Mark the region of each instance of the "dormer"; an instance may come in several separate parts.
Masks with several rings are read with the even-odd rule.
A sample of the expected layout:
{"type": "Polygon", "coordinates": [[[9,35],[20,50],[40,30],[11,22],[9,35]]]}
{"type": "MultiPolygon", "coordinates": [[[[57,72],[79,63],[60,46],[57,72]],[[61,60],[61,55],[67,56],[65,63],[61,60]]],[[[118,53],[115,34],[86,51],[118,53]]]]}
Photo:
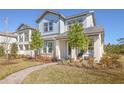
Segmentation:
{"type": "Polygon", "coordinates": [[[92,11],[87,11],[89,12],[84,12],[79,14],[73,15],[66,18],[66,23],[65,21],[66,26],[66,30],[68,30],[70,28],[71,24],[76,23],[74,22],[81,24],[83,24],[84,28],[88,28],[93,27],[96,25],[94,16],[94,12],[92,11]]]}

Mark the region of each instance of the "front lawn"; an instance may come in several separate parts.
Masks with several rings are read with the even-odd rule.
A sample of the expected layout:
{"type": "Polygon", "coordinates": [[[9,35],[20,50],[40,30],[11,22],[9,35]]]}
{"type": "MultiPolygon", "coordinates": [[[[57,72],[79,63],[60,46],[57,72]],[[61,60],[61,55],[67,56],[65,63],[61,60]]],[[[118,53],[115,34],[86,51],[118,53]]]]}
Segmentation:
{"type": "MultiPolygon", "coordinates": [[[[7,61],[3,58],[0,58],[0,80],[3,79],[7,76],[13,73],[26,68],[29,67],[37,65],[42,64],[41,62],[34,62],[26,61],[19,59],[12,60],[12,62],[7,61]]],[[[20,76],[20,78],[21,78],[21,77],[20,76]]]]}
{"type": "MultiPolygon", "coordinates": [[[[55,66],[51,66],[44,68],[40,69],[42,70],[35,71],[28,76],[27,77],[27,78],[22,82],[26,84],[31,83],[36,83],[34,84],[43,83],[56,83],[73,84],[80,84],[91,83],[89,84],[94,83],[94,84],[101,83],[124,83],[124,66],[123,67],[121,70],[120,68],[114,69],[110,69],[98,70],[92,69],[80,68],[68,66],[62,65],[53,65],[55,66]]],[[[123,64],[124,65],[124,55],[120,60],[123,64]]]]}

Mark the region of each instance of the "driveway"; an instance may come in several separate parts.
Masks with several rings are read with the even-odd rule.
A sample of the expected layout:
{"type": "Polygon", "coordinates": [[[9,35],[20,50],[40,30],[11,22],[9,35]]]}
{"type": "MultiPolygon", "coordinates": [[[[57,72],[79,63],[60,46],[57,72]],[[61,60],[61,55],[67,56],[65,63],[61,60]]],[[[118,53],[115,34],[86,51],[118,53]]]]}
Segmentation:
{"type": "Polygon", "coordinates": [[[12,74],[5,78],[6,79],[0,80],[0,84],[21,84],[21,83],[26,77],[28,75],[32,72],[40,69],[44,67],[46,67],[51,65],[55,65],[58,63],[47,63],[49,64],[45,64],[31,67],[25,69],[12,74]]]}

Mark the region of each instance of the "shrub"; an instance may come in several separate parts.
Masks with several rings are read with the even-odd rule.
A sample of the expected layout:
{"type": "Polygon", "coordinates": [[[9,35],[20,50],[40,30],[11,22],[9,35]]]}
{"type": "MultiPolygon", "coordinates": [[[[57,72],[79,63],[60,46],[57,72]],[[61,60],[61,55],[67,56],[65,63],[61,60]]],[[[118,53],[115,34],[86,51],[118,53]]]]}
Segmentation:
{"type": "Polygon", "coordinates": [[[118,54],[124,54],[124,44],[120,45],[113,45],[107,44],[109,45],[105,45],[105,51],[106,53],[110,53],[113,54],[111,53],[118,54]]]}
{"type": "Polygon", "coordinates": [[[117,62],[119,58],[119,55],[115,54],[112,54],[110,55],[111,59],[112,62],[117,62]]]}
{"type": "Polygon", "coordinates": [[[83,57],[80,57],[79,60],[79,62],[83,62],[83,57]]]}
{"type": "Polygon", "coordinates": [[[94,57],[90,56],[89,58],[88,56],[88,62],[89,66],[93,67],[94,61],[94,57]]]}
{"type": "Polygon", "coordinates": [[[11,47],[11,51],[10,55],[13,57],[16,57],[17,55],[18,48],[16,43],[13,43],[11,47]]]}
{"type": "Polygon", "coordinates": [[[36,57],[36,60],[39,61],[47,63],[48,62],[54,62],[58,60],[54,57],[52,56],[42,55],[40,55],[36,57]]]}
{"type": "Polygon", "coordinates": [[[88,64],[93,64],[94,62],[94,57],[90,56],[89,58],[88,56],[88,64]]]}
{"type": "Polygon", "coordinates": [[[5,50],[3,46],[0,46],[0,57],[5,55],[5,50]]]}
{"type": "Polygon", "coordinates": [[[107,54],[105,55],[101,58],[100,62],[103,66],[104,67],[111,67],[112,68],[121,66],[121,63],[119,61],[118,63],[119,55],[115,54],[107,54]]]}
{"type": "Polygon", "coordinates": [[[107,56],[108,55],[103,55],[103,56],[100,61],[100,62],[103,66],[104,67],[108,67],[110,62],[111,62],[111,57],[107,56]]]}

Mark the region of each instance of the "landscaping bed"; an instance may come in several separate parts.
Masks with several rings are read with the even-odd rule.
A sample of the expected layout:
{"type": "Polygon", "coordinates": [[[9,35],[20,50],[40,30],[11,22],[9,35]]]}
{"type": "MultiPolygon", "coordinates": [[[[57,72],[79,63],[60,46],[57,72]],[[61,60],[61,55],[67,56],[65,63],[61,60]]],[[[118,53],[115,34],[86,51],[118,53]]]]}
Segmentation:
{"type": "Polygon", "coordinates": [[[34,72],[27,76],[27,77],[23,82],[23,83],[28,84],[34,84],[32,83],[36,84],[40,83],[57,84],[64,84],[62,83],[67,84],[93,84],[91,83],[96,84],[116,84],[120,83],[118,84],[124,83],[124,56],[121,56],[119,60],[122,64],[122,68],[113,68],[115,69],[108,68],[100,69],[100,68],[98,69],[90,67],[88,68],[81,66],[82,67],[78,66],[75,66],[75,64],[68,65],[64,64],[63,66],[63,64],[59,64],[54,66],[50,66],[34,72]]]}

